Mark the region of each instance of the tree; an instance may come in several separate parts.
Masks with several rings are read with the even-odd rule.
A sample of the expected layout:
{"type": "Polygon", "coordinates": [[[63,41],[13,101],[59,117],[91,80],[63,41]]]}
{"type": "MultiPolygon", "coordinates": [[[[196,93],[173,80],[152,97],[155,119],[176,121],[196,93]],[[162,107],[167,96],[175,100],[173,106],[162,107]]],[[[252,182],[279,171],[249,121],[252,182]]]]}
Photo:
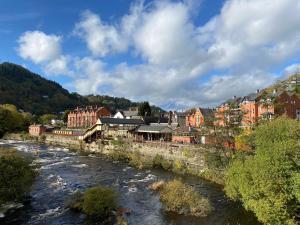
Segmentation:
{"type": "Polygon", "coordinates": [[[68,119],[68,114],[72,111],[70,110],[65,110],[62,116],[62,121],[63,119],[64,123],[67,123],[68,119]]]}
{"type": "Polygon", "coordinates": [[[299,152],[300,146],[300,122],[283,117],[262,125],[257,128],[254,133],[255,137],[255,152],[254,156],[247,156],[238,158],[232,162],[227,172],[225,179],[225,190],[227,195],[234,200],[239,200],[244,204],[245,208],[254,212],[259,220],[265,224],[270,224],[274,225],[278,224],[296,224],[297,218],[299,221],[300,211],[300,156],[299,152]]]}
{"type": "Polygon", "coordinates": [[[31,166],[31,160],[25,157],[20,153],[15,150],[9,149],[4,149],[0,148],[0,169],[1,173],[0,178],[0,205],[6,202],[11,201],[20,201],[24,196],[29,191],[32,184],[35,176],[35,172],[31,166]]]}
{"type": "Polygon", "coordinates": [[[52,119],[57,119],[57,115],[51,114],[46,114],[42,115],[39,119],[39,122],[42,124],[50,124],[52,119]]]}
{"type": "Polygon", "coordinates": [[[149,104],[149,102],[145,102],[141,103],[141,104],[138,109],[138,115],[141,116],[150,116],[151,114],[151,108],[149,104]]]}

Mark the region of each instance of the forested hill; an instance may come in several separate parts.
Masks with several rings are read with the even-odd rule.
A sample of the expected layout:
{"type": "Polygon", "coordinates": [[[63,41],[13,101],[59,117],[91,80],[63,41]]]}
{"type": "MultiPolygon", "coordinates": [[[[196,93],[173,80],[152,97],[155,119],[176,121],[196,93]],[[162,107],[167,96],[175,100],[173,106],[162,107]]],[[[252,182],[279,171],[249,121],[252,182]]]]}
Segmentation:
{"type": "MultiPolygon", "coordinates": [[[[76,93],[70,93],[56,82],[50,81],[16,64],[6,62],[1,64],[0,65],[0,104],[13,104],[19,109],[39,115],[49,113],[57,113],[68,109],[72,109],[77,106],[92,105],[99,105],[108,107],[113,112],[118,109],[123,110],[131,106],[136,106],[140,103],[132,102],[129,99],[106,96],[95,96],[91,95],[87,96],[82,96],[76,93]]],[[[155,109],[160,109],[156,107],[152,107],[155,109]]]]}

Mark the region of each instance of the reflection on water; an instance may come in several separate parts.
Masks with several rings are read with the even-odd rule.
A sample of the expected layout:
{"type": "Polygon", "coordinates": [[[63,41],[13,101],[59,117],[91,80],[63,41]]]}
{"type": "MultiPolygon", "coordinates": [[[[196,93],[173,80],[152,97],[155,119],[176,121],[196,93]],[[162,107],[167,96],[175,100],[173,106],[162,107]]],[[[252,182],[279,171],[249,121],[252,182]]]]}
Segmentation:
{"type": "Polygon", "coordinates": [[[128,219],[129,224],[139,225],[180,224],[226,225],[230,224],[235,225],[239,224],[246,225],[252,225],[259,224],[253,215],[247,212],[239,205],[231,202],[226,199],[221,189],[214,185],[195,177],[182,177],[183,181],[192,185],[204,195],[208,197],[215,209],[208,217],[202,218],[188,217],[164,213],[158,194],[146,189],[149,184],[159,179],[172,179],[175,175],[162,170],[137,170],[121,162],[112,162],[98,156],[93,155],[87,156],[81,156],[69,151],[65,148],[50,146],[38,145],[23,142],[7,141],[0,141],[0,145],[5,146],[12,146],[20,151],[32,154],[38,151],[40,156],[35,158],[34,163],[40,165],[40,174],[37,178],[30,194],[30,199],[26,202],[24,207],[4,219],[0,220],[0,224],[6,225],[29,224],[65,225],[76,224],[90,224],[82,214],[72,212],[64,208],[64,200],[67,195],[77,190],[83,190],[89,187],[101,184],[113,187],[119,194],[118,198],[120,206],[132,209],[132,212],[128,219]]]}

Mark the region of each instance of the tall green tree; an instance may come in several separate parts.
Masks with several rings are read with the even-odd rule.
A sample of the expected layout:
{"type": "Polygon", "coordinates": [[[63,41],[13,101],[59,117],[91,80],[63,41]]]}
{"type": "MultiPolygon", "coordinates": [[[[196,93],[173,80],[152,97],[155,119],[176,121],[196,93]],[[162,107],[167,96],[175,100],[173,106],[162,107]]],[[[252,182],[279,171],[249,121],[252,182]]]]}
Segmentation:
{"type": "Polygon", "coordinates": [[[255,131],[255,154],[252,156],[248,156],[234,160],[227,172],[225,180],[225,190],[227,195],[234,200],[239,200],[244,204],[245,208],[254,212],[259,220],[265,224],[275,225],[283,224],[292,225],[297,224],[300,218],[300,138],[300,122],[282,117],[258,127],[255,131]]]}
{"type": "Polygon", "coordinates": [[[151,116],[151,108],[149,104],[149,102],[144,102],[140,104],[138,110],[138,114],[141,116],[151,116]]]}

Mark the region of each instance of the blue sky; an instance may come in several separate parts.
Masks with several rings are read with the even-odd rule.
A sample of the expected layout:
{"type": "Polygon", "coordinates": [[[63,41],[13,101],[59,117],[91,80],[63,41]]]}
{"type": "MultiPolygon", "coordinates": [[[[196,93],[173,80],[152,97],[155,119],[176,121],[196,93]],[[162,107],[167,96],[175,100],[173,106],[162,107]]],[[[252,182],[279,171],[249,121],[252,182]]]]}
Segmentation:
{"type": "Polygon", "coordinates": [[[70,91],[75,91],[81,94],[103,94],[126,97],[138,101],[145,100],[169,109],[173,108],[180,109],[197,106],[214,106],[234,95],[244,95],[257,89],[265,87],[280,77],[292,73],[300,68],[300,2],[292,0],[230,0],[226,1],[216,0],[181,0],[128,1],[124,0],[104,1],[87,0],[83,1],[59,0],[46,1],[36,0],[1,0],[0,15],[0,62],[8,61],[22,65],[48,79],[55,80],[70,91]]]}

